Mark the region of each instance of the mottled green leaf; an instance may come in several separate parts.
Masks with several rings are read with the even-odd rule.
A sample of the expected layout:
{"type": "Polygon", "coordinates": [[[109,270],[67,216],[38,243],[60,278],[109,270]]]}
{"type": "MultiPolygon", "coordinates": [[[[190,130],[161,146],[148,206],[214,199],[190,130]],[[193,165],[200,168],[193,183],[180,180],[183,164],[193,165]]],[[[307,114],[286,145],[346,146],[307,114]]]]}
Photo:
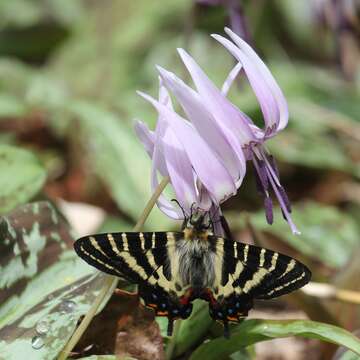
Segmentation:
{"type": "Polygon", "coordinates": [[[263,211],[259,211],[256,215],[251,215],[251,221],[256,228],[273,234],[285,241],[304,254],[317,259],[330,266],[337,267],[343,266],[348,260],[354,249],[358,244],[358,229],[355,221],[350,216],[334,207],[320,204],[311,201],[304,203],[297,203],[293,205],[293,219],[302,234],[295,237],[291,232],[287,224],[283,219],[279,207],[274,210],[274,223],[270,226],[266,223],[263,211]]]}
{"type": "Polygon", "coordinates": [[[0,355],[9,360],[22,360],[25,353],[27,359],[42,359],[46,360],[55,359],[71,335],[80,316],[88,310],[104,281],[104,275],[94,272],[92,268],[77,257],[72,247],[73,240],[66,222],[48,202],[39,202],[19,207],[7,216],[1,219],[0,230],[0,355]]]}
{"type": "Polygon", "coordinates": [[[7,145],[0,145],[0,171],[1,175],[0,180],[0,213],[4,213],[11,210],[18,205],[26,202],[34,196],[42,187],[46,178],[46,173],[43,167],[34,155],[28,151],[15,147],[7,145]]]}
{"type": "Polygon", "coordinates": [[[291,320],[287,321],[273,320],[257,320],[254,319],[245,321],[233,330],[230,339],[218,338],[205,343],[198,347],[192,354],[190,360],[205,359],[209,360],[216,359],[221,359],[226,357],[242,348],[258,342],[282,337],[297,336],[306,338],[317,339],[344,346],[356,353],[360,355],[360,340],[344,329],[323,323],[305,320],[291,320]]]}

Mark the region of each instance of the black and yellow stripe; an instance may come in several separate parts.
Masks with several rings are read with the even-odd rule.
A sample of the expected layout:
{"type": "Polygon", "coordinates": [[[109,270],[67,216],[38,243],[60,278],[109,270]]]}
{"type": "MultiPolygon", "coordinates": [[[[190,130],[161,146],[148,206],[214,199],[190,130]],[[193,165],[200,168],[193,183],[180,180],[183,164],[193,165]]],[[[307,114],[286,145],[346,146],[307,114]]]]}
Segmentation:
{"type": "Polygon", "coordinates": [[[309,270],[301,263],[285,255],[263,248],[233,241],[213,236],[209,236],[209,241],[212,242],[212,248],[216,249],[217,266],[221,265],[221,274],[217,270],[217,276],[213,287],[219,289],[218,296],[229,296],[232,292],[240,294],[246,294],[258,299],[270,299],[290,292],[303,286],[309,281],[311,274],[309,270]]]}
{"type": "Polygon", "coordinates": [[[189,317],[192,308],[191,301],[198,297],[209,301],[210,314],[214,319],[224,321],[238,321],[239,317],[246,316],[255,299],[269,299],[286,294],[303,286],[310,280],[311,273],[302,263],[285,255],[266,249],[210,235],[206,231],[197,232],[184,230],[186,232],[129,232],[100,234],[83,237],[75,242],[74,247],[78,255],[88,263],[98,269],[109,274],[124,278],[139,285],[139,295],[144,301],[145,305],[152,308],[159,316],[167,316],[171,319],[189,317]],[[201,272],[198,266],[200,259],[204,260],[206,256],[206,268],[209,266],[208,273],[201,272]],[[208,287],[200,288],[197,284],[202,284],[203,279],[208,287]],[[183,279],[196,279],[193,284],[183,279]],[[195,295],[192,295],[192,286],[196,287],[195,295]]]}

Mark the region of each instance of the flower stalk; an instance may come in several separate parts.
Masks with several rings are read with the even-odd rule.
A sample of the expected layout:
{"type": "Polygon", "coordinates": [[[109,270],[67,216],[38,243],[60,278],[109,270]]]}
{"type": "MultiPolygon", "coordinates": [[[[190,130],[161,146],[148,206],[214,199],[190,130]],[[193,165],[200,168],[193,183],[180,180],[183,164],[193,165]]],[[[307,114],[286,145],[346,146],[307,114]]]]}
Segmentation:
{"type": "MultiPolygon", "coordinates": [[[[95,298],[94,302],[81,323],[75,331],[62,351],[59,356],[57,360],[66,360],[69,354],[75,346],[88,327],[90,323],[96,314],[101,304],[105,298],[113,292],[117,284],[118,280],[115,276],[108,275],[104,285],[97,297],[95,298]]],[[[169,182],[169,177],[164,177],[154,192],[144,209],[139,219],[133,229],[136,232],[141,230],[151,211],[155,205],[157,200],[169,182]]]]}

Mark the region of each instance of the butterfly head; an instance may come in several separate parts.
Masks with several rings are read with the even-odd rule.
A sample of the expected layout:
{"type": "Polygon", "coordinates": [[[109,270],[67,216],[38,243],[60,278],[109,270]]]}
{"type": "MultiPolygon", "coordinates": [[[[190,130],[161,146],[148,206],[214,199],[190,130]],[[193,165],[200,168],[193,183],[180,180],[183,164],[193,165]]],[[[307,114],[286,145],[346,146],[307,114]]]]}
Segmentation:
{"type": "Polygon", "coordinates": [[[190,216],[186,217],[185,218],[184,223],[184,227],[189,229],[193,229],[195,232],[199,233],[203,232],[207,232],[211,229],[212,229],[213,224],[210,216],[209,211],[206,211],[200,208],[196,208],[192,205],[190,216]]]}

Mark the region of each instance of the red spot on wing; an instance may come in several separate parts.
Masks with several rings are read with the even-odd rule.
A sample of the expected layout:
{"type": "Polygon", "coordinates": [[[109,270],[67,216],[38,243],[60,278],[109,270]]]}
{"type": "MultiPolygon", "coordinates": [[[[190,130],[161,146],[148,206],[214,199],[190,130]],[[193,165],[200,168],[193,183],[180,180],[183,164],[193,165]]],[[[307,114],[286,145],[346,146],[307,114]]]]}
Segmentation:
{"type": "Polygon", "coordinates": [[[185,292],[185,294],[179,298],[179,302],[183,305],[187,305],[192,300],[193,290],[194,289],[190,288],[185,292]]]}
{"type": "Polygon", "coordinates": [[[216,305],[217,303],[216,299],[214,298],[212,290],[208,288],[207,288],[203,291],[202,298],[205,300],[209,302],[210,302],[211,305],[216,305]]]}

